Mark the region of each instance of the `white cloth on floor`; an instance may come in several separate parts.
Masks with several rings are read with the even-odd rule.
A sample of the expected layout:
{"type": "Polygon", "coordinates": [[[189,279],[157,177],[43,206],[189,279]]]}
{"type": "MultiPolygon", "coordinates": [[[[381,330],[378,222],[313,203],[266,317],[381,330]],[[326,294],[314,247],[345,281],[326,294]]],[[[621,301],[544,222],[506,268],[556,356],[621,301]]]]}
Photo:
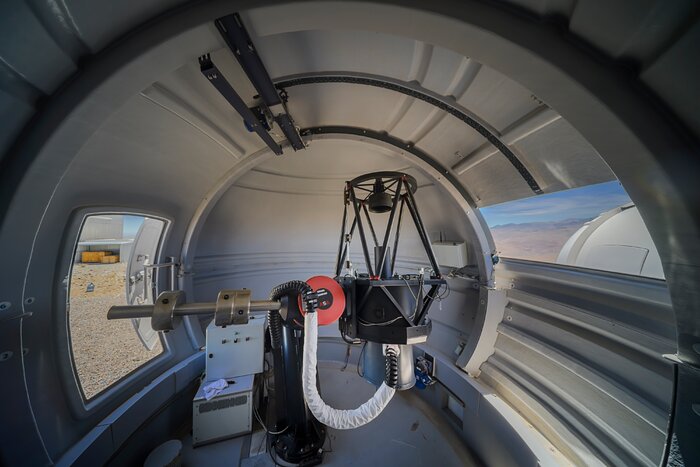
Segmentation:
{"type": "Polygon", "coordinates": [[[203,388],[204,394],[206,401],[211,399],[223,391],[228,385],[227,381],[223,379],[220,379],[215,381],[207,383],[203,388]]]}

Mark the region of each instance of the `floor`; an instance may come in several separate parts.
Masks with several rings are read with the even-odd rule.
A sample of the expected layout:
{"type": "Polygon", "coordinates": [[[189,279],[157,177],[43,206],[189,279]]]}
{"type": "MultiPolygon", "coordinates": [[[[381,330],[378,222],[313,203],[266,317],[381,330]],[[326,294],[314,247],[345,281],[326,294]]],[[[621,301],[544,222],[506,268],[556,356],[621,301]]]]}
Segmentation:
{"type": "MultiPolygon", "coordinates": [[[[454,466],[477,465],[470,453],[447,420],[424,402],[416,393],[417,388],[397,393],[382,414],[368,425],[352,430],[330,430],[326,445],[323,465],[328,466],[421,466],[425,465],[454,466]]],[[[190,437],[183,440],[182,463],[184,467],[191,466],[208,465],[212,466],[239,465],[243,467],[270,467],[275,465],[265,449],[264,432],[260,431],[253,434],[192,449],[190,437]]],[[[353,365],[341,372],[341,365],[330,362],[319,362],[319,371],[323,397],[328,404],[341,409],[355,408],[369,398],[374,393],[374,387],[358,376],[353,365]]]]}

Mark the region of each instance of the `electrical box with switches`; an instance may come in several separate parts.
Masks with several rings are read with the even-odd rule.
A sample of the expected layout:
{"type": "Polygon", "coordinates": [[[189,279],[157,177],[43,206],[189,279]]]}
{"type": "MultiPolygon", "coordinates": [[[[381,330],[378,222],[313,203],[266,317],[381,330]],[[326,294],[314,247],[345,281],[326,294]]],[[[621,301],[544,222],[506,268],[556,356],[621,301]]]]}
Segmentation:
{"type": "Polygon", "coordinates": [[[193,401],[193,446],[198,446],[233,437],[251,432],[252,422],[252,409],[253,375],[249,375],[227,380],[229,385],[210,400],[205,399],[203,388],[207,383],[202,383],[193,401]]]}
{"type": "Polygon", "coordinates": [[[250,375],[263,372],[264,336],[266,318],[263,312],[258,314],[251,314],[247,324],[231,325],[223,327],[216,326],[214,322],[210,323],[206,331],[206,381],[235,378],[244,375],[250,375]]]}

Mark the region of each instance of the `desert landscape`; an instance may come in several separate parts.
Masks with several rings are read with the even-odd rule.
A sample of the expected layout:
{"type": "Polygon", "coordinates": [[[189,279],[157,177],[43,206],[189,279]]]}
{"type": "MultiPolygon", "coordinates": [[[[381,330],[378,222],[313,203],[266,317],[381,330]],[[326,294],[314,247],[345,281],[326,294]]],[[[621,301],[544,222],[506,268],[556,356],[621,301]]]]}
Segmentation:
{"type": "Polygon", "coordinates": [[[111,306],[126,304],[125,281],[126,263],[104,264],[75,263],[71,277],[68,313],[74,363],[85,396],[88,400],[162,352],[160,340],[150,352],[140,341],[131,320],[107,320],[107,311],[111,306]],[[87,292],[90,282],[95,286],[92,292],[87,292]]]}
{"type": "Polygon", "coordinates": [[[552,222],[539,222],[499,225],[490,228],[493,236],[497,250],[500,256],[546,262],[555,262],[562,247],[569,238],[583,225],[591,219],[570,219],[552,222]]]}

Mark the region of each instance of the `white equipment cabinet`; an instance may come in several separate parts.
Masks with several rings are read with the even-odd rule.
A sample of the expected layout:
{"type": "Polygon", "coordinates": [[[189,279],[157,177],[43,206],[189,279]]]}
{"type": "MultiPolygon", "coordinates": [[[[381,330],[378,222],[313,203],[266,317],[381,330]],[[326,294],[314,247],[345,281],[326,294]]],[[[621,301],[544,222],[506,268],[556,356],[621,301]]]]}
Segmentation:
{"type": "Polygon", "coordinates": [[[247,375],[237,378],[228,380],[229,386],[220,393],[207,401],[204,396],[203,387],[208,383],[202,382],[193,402],[193,446],[198,446],[234,437],[251,432],[252,423],[253,385],[254,375],[247,375]]]}
{"type": "Polygon", "coordinates": [[[213,321],[208,326],[206,332],[206,381],[235,378],[244,375],[251,375],[263,372],[264,344],[264,333],[266,318],[264,312],[256,315],[250,315],[248,324],[234,325],[223,327],[216,327],[213,321]]]}
{"type": "Polygon", "coordinates": [[[443,241],[432,243],[433,252],[439,265],[444,267],[461,268],[468,265],[468,252],[466,244],[463,242],[450,242],[443,241]]]}

